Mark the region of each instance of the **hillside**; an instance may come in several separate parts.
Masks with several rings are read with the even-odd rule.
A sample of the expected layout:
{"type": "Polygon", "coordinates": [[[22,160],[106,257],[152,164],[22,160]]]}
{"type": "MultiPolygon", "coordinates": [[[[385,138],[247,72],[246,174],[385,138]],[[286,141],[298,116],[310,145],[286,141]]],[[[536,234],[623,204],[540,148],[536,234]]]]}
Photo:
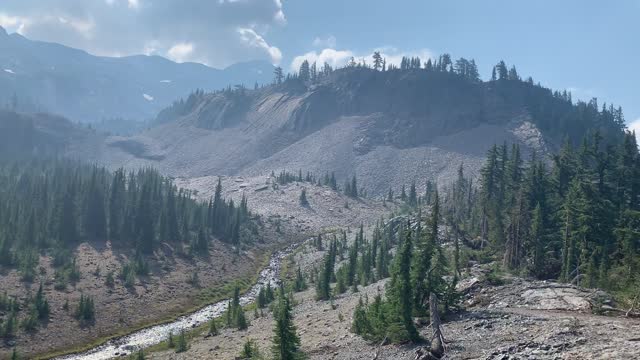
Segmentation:
{"type": "Polygon", "coordinates": [[[54,157],[72,153],[77,154],[83,154],[82,157],[89,156],[88,152],[95,148],[93,144],[102,142],[103,137],[94,131],[71,122],[64,118],[44,113],[30,114],[21,113],[5,110],[0,110],[0,160],[18,160],[33,157],[54,157]]]}
{"type": "Polygon", "coordinates": [[[520,79],[481,82],[447,71],[443,72],[420,69],[398,69],[382,72],[366,68],[350,67],[330,72],[313,82],[292,78],[279,84],[253,90],[237,89],[205,94],[200,92],[193,93],[186,101],[176,103],[159,114],[156,126],[137,136],[128,138],[113,137],[108,139],[100,161],[109,164],[125,164],[129,166],[152,165],[173,176],[194,177],[210,175],[264,175],[282,168],[315,172],[335,171],[341,182],[355,174],[361,179],[360,184],[374,194],[386,193],[390,184],[397,187],[415,181],[421,186],[428,178],[446,184],[462,162],[470,173],[476,173],[487,150],[495,143],[520,143],[526,156],[532,152],[545,153],[556,150],[566,137],[577,143],[589,132],[600,130],[608,139],[621,136],[620,126],[615,122],[613,111],[600,112],[596,101],[572,103],[566,92],[561,94],[520,79]]]}
{"type": "MultiPolygon", "coordinates": [[[[225,179],[219,195],[212,191],[190,191],[183,188],[192,184],[186,179],[178,179],[175,184],[150,168],[127,173],[120,170],[113,173],[97,167],[64,160],[26,160],[13,165],[0,162],[0,270],[0,282],[3,286],[0,296],[0,357],[6,358],[14,346],[29,357],[79,349],[105,340],[108,336],[121,335],[150,324],[169,320],[176,316],[228,296],[236,283],[245,291],[268,264],[271,253],[322,232],[373,223],[396,207],[376,200],[352,199],[325,186],[298,182],[264,188],[272,179],[225,179]],[[309,204],[304,206],[298,202],[301,187],[307,188],[309,204]],[[81,315],[82,301],[85,297],[92,302],[89,315],[81,315]]],[[[217,178],[194,179],[201,187],[216,189],[217,178]]],[[[50,153],[67,145],[63,139],[46,149],[50,153]]],[[[42,137],[38,140],[44,143],[55,138],[42,137]]]]}
{"type": "Polygon", "coordinates": [[[236,64],[221,70],[194,63],[176,63],[158,56],[135,56],[116,58],[94,56],[82,51],[57,44],[30,40],[18,34],[8,34],[0,26],[0,107],[7,105],[21,111],[45,111],[62,115],[75,121],[98,122],[104,119],[121,118],[140,121],[152,119],[162,109],[178,98],[197,88],[213,90],[236,84],[269,83],[274,66],[265,62],[250,62],[236,64]]]}

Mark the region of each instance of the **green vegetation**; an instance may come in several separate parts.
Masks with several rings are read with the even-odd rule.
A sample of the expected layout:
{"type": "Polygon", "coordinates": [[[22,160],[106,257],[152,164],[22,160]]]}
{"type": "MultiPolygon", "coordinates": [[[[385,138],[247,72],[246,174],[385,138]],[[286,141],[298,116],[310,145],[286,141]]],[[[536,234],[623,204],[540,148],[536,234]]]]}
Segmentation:
{"type": "Polygon", "coordinates": [[[233,295],[232,299],[230,299],[226,314],[226,322],[227,326],[236,328],[240,330],[246,330],[249,325],[248,321],[246,318],[244,310],[240,304],[240,288],[236,285],[233,295]]]}
{"type": "Polygon", "coordinates": [[[76,318],[82,322],[89,322],[95,320],[95,306],[94,301],[92,297],[81,294],[81,296],[75,314],[76,318]]]}
{"type": "Polygon", "coordinates": [[[239,359],[254,359],[259,360],[264,359],[263,355],[261,354],[260,350],[255,342],[251,339],[250,339],[245,342],[245,343],[241,352],[239,356],[239,359]]]}
{"type": "Polygon", "coordinates": [[[145,358],[145,356],[143,350],[139,350],[139,351],[129,356],[129,359],[132,360],[144,360],[145,358]]]}
{"type": "Polygon", "coordinates": [[[462,239],[477,237],[484,252],[500,256],[506,269],[543,279],[557,279],[583,286],[619,291],[638,286],[638,242],[640,238],[640,158],[634,134],[627,133],[619,144],[606,144],[599,133],[595,133],[590,140],[586,140],[575,150],[568,141],[553,159],[552,167],[547,170],[547,163],[534,155],[528,162],[521,159],[518,146],[494,146],[488,153],[487,162],[482,170],[480,187],[476,190],[471,188],[461,169],[457,181],[450,190],[450,202],[446,205],[448,221],[458,225],[454,227],[462,239]]]}
{"type": "Polygon", "coordinates": [[[438,232],[441,220],[439,195],[436,190],[433,197],[430,215],[426,222],[427,229],[423,230],[420,222],[399,224],[396,233],[400,235],[397,253],[389,274],[387,264],[390,260],[389,249],[396,241],[392,223],[388,223],[384,231],[378,224],[373,233],[373,240],[369,243],[364,236],[361,228],[349,253],[349,260],[339,272],[337,289],[343,286],[340,277],[344,276],[344,284],[357,283],[356,278],[363,285],[390,275],[392,279],[387,283],[386,296],[383,301],[381,294],[377,295],[372,303],[362,297],[354,312],[352,331],[368,339],[378,341],[386,338],[392,342],[420,341],[419,335],[413,321],[413,316],[429,316],[429,298],[432,293],[442,300],[442,313],[445,314],[456,305],[458,298],[455,293],[456,276],[451,280],[446,280],[451,273],[447,259],[438,239],[438,232]],[[356,272],[353,270],[356,263],[360,270],[356,272]],[[361,259],[357,262],[354,260],[359,254],[361,259]]]}
{"type": "Polygon", "coordinates": [[[182,330],[178,338],[177,342],[175,346],[175,352],[178,353],[184,352],[188,350],[188,346],[184,330],[182,330]]]}
{"type": "Polygon", "coordinates": [[[274,360],[293,360],[304,359],[304,355],[300,350],[300,340],[296,332],[296,329],[293,323],[292,307],[291,300],[285,294],[284,288],[281,284],[277,305],[273,310],[275,321],[274,334],[272,348],[272,355],[274,360]]]}
{"type": "Polygon", "coordinates": [[[300,205],[303,206],[308,206],[309,204],[306,193],[306,189],[303,188],[300,194],[299,201],[300,205]]]}
{"type": "Polygon", "coordinates": [[[258,308],[264,308],[276,299],[275,298],[274,292],[271,286],[271,283],[268,283],[266,287],[262,287],[259,291],[258,296],[256,300],[256,304],[258,308]]]}
{"type": "Polygon", "coordinates": [[[219,332],[218,331],[215,318],[212,318],[209,324],[209,327],[208,334],[213,336],[218,335],[219,332]]]}
{"type": "Polygon", "coordinates": [[[190,244],[193,253],[206,254],[210,237],[215,236],[237,247],[257,232],[257,228],[251,221],[245,198],[236,206],[233,201],[222,200],[220,181],[212,199],[207,203],[195,202],[190,191],[175,188],[171,180],[149,168],[127,173],[121,169],[111,173],[102,168],[63,161],[32,162],[21,165],[0,165],[0,265],[17,267],[26,281],[34,279],[38,251],[49,251],[54,258],[54,263],[59,269],[56,278],[56,287],[64,290],[68,281],[75,282],[80,278],[80,273],[71,254],[75,246],[82,241],[102,241],[111,240],[113,244],[136,250],[136,256],[130,269],[123,269],[121,276],[125,283],[132,285],[132,271],[138,276],[145,275],[148,271],[142,255],[150,253],[163,241],[179,245],[190,244]]]}
{"type": "Polygon", "coordinates": [[[293,290],[297,292],[303,291],[307,289],[307,284],[305,279],[300,268],[301,267],[298,267],[296,273],[296,278],[294,282],[293,283],[293,290]]]}

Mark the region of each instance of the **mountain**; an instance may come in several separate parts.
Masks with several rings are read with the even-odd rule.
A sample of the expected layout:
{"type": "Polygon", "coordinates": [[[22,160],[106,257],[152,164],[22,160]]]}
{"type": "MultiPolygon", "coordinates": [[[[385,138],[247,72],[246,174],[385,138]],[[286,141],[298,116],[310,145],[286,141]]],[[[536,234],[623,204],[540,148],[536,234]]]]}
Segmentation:
{"type": "Polygon", "coordinates": [[[42,113],[32,114],[18,113],[6,110],[0,110],[0,160],[8,160],[12,161],[26,159],[33,157],[41,157],[50,158],[75,154],[82,154],[82,158],[88,156],[87,152],[94,148],[93,144],[101,142],[104,137],[92,130],[71,122],[63,117],[42,113]]]}
{"type": "MultiPolygon", "coordinates": [[[[398,69],[382,72],[362,67],[349,67],[327,73],[313,81],[304,81],[294,76],[280,84],[250,90],[243,87],[231,88],[208,93],[200,90],[160,111],[150,128],[134,136],[113,136],[79,126],[71,126],[79,135],[73,142],[66,138],[61,153],[66,156],[102,164],[111,168],[151,166],[172,177],[193,178],[222,175],[255,177],[283,170],[296,173],[300,170],[321,176],[334,171],[339,185],[356,174],[359,186],[376,195],[386,194],[391,185],[398,194],[401,187],[415,181],[420,189],[428,179],[446,185],[456,176],[459,166],[464,165],[466,174],[476,175],[485,160],[486,151],[494,144],[519,143],[525,159],[535,153],[548,159],[567,139],[575,145],[597,131],[606,141],[618,141],[622,134],[621,111],[599,106],[595,99],[588,102],[573,101],[569,94],[557,92],[518,78],[483,82],[454,72],[419,69],[398,69]]],[[[25,118],[57,118],[43,114],[29,116],[25,118]]],[[[48,121],[47,129],[57,122],[48,121]]],[[[208,184],[212,182],[204,179],[199,183],[208,184]]],[[[47,131],[48,136],[59,132],[47,131]]]]}
{"type": "Polygon", "coordinates": [[[158,56],[133,56],[117,58],[94,56],[82,51],[57,44],[30,40],[18,34],[9,34],[0,27],[0,105],[8,104],[15,109],[26,111],[45,111],[62,115],[74,121],[97,122],[103,119],[120,118],[139,120],[150,120],[162,109],[178,98],[185,96],[198,87],[210,91],[236,84],[243,84],[253,87],[254,83],[267,83],[272,80],[273,66],[267,62],[255,61],[236,64],[221,70],[194,63],[176,63],[158,56]]]}
{"type": "Polygon", "coordinates": [[[333,71],[315,81],[302,81],[294,76],[283,83],[254,90],[238,89],[211,93],[195,92],[185,101],[177,102],[159,114],[154,127],[135,137],[107,137],[100,161],[131,166],[152,165],[173,176],[196,177],[211,175],[258,175],[283,170],[323,173],[335,171],[340,183],[354,175],[358,176],[360,185],[375,194],[385,194],[390,185],[399,187],[412,181],[422,184],[429,179],[447,183],[455,176],[458,167],[463,164],[468,172],[475,174],[483,163],[486,151],[495,143],[519,143],[525,156],[532,153],[549,154],[567,138],[577,145],[584,136],[597,130],[606,138],[620,138],[622,126],[615,110],[600,111],[596,101],[574,103],[568,94],[556,92],[517,78],[484,82],[451,72],[420,69],[399,69],[382,72],[362,67],[353,67],[333,71]]]}

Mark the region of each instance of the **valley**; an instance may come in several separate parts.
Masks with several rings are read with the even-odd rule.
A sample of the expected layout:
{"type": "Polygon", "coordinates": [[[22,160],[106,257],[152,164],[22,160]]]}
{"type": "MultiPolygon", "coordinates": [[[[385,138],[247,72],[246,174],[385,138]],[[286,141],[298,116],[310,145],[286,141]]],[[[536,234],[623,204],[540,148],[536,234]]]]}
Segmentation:
{"type": "MultiPolygon", "coordinates": [[[[70,15],[56,1],[50,14],[6,16],[27,3],[0,9],[0,359],[106,360],[111,359],[331,360],[556,359],[640,359],[640,154],[635,126],[618,105],[600,100],[570,72],[519,58],[524,66],[552,79],[534,79],[502,60],[482,65],[474,59],[434,53],[429,49],[405,53],[384,45],[365,54],[358,50],[336,50],[336,38],[316,38],[305,54],[293,57],[267,42],[268,36],[283,37],[276,26],[289,26],[280,0],[196,2],[176,8],[169,2],[113,0],[70,15]],[[101,37],[99,13],[117,15],[118,23],[140,22],[129,40],[120,34],[116,42],[145,38],[122,49],[101,37]],[[52,23],[83,33],[57,42],[33,40],[25,34],[52,23]],[[566,82],[566,91],[545,85],[566,82]],[[212,8],[225,11],[209,17],[212,8]]],[[[498,56],[468,44],[485,60],[498,56]]],[[[523,51],[503,45],[501,51],[523,51]]]]}

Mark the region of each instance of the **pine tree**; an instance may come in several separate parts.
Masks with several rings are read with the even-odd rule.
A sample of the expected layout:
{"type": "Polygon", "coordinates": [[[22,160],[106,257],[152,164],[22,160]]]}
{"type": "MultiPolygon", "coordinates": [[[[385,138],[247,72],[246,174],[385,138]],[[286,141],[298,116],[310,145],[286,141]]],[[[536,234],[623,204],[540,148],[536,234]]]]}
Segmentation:
{"type": "Polygon", "coordinates": [[[538,277],[542,277],[545,273],[545,252],[544,248],[546,241],[544,233],[544,229],[542,209],[539,202],[537,203],[533,213],[529,235],[530,243],[529,248],[533,250],[532,259],[533,259],[531,272],[538,277]]]}
{"type": "Polygon", "coordinates": [[[425,303],[429,296],[434,290],[434,282],[429,278],[432,271],[432,262],[436,251],[440,212],[440,207],[438,193],[436,190],[431,213],[431,217],[428,223],[429,228],[423,239],[418,239],[417,249],[419,254],[414,260],[412,275],[413,289],[414,289],[413,308],[418,312],[423,314],[426,310],[425,303]]]}
{"type": "Polygon", "coordinates": [[[501,60],[496,66],[496,70],[498,75],[498,79],[500,80],[504,80],[508,79],[508,72],[507,67],[504,61],[501,60]]]}
{"type": "Polygon", "coordinates": [[[380,52],[376,51],[373,55],[373,67],[375,71],[382,69],[382,65],[383,61],[382,57],[380,54],[380,52]]]}
{"type": "Polygon", "coordinates": [[[274,69],[275,83],[277,84],[281,84],[284,78],[283,69],[279,66],[274,69]]]}
{"type": "Polygon", "coordinates": [[[103,189],[97,178],[97,169],[94,169],[90,182],[85,207],[85,216],[84,227],[86,235],[89,236],[90,240],[105,240],[107,233],[107,220],[104,199],[103,189]]]}
{"type": "Polygon", "coordinates": [[[329,251],[324,258],[322,271],[316,285],[316,300],[328,300],[331,294],[330,289],[330,284],[334,269],[334,265],[335,259],[333,259],[333,255],[332,251],[329,251]]]}
{"type": "Polygon", "coordinates": [[[351,332],[356,334],[361,335],[369,334],[372,330],[363,301],[362,296],[361,296],[357,305],[354,311],[353,320],[351,328],[351,332]]]}
{"type": "Polygon", "coordinates": [[[310,72],[310,68],[308,60],[304,60],[301,64],[299,70],[298,77],[301,81],[305,82],[310,80],[311,77],[310,72]]]}
{"type": "Polygon", "coordinates": [[[408,201],[408,202],[411,207],[416,207],[418,203],[417,198],[417,193],[416,188],[415,181],[411,183],[408,201]]]}
{"type": "Polygon", "coordinates": [[[296,278],[294,284],[294,290],[298,292],[301,291],[306,290],[307,286],[306,281],[301,271],[300,267],[299,266],[296,272],[296,278]]]}
{"type": "Polygon", "coordinates": [[[303,188],[300,194],[299,201],[300,205],[305,207],[309,205],[309,203],[307,199],[306,193],[306,189],[303,188]]]}
{"type": "Polygon", "coordinates": [[[188,346],[186,338],[185,331],[181,330],[180,334],[177,341],[175,348],[175,352],[178,353],[185,352],[188,350],[188,346]]]}
{"type": "MultiPolygon", "coordinates": [[[[411,268],[413,249],[412,235],[410,230],[406,230],[405,238],[401,245],[395,261],[392,275],[391,286],[389,297],[394,310],[393,316],[406,334],[406,340],[415,341],[420,338],[414,324],[412,316],[413,310],[413,298],[414,294],[412,286],[411,272],[411,268]]],[[[403,337],[400,333],[398,337],[403,337]]]]}
{"type": "Polygon", "coordinates": [[[299,349],[300,347],[300,340],[296,333],[296,329],[293,323],[293,318],[291,306],[289,300],[284,294],[284,290],[281,289],[278,305],[276,311],[274,311],[275,322],[272,350],[272,355],[274,360],[293,360],[300,359],[302,355],[299,349]]]}
{"type": "Polygon", "coordinates": [[[210,320],[208,334],[213,336],[218,335],[218,330],[216,324],[215,318],[213,318],[210,320]]]}

